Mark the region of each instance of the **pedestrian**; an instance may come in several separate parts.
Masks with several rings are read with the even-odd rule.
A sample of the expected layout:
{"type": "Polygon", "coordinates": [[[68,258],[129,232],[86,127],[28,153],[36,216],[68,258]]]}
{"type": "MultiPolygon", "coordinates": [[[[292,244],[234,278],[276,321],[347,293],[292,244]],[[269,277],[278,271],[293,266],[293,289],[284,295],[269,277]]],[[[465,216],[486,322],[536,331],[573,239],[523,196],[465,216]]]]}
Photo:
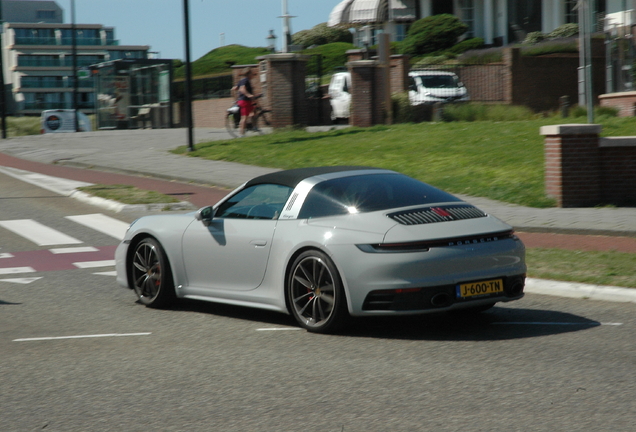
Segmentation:
{"type": "Polygon", "coordinates": [[[252,116],[254,109],[254,101],[253,103],[254,96],[252,86],[250,80],[254,74],[250,67],[245,67],[240,74],[243,77],[237,85],[238,100],[237,103],[240,108],[240,112],[241,116],[239,128],[239,135],[244,136],[248,118],[252,116]]]}

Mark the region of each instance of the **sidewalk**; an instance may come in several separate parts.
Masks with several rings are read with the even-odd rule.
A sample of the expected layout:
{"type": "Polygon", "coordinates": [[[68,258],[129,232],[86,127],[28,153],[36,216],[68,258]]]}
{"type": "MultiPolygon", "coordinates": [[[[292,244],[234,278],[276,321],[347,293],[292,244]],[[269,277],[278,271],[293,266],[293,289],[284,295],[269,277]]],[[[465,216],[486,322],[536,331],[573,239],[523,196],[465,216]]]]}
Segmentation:
{"type": "MultiPolygon", "coordinates": [[[[123,183],[180,197],[199,207],[215,203],[231,189],[258,175],[276,171],[275,169],[173,155],[168,150],[187,144],[187,129],[163,129],[159,130],[136,130],[104,131],[74,134],[49,134],[0,140],[0,165],[13,168],[81,182],[111,184],[123,183]]],[[[460,196],[481,209],[500,218],[514,227],[529,247],[562,247],[566,243],[578,242],[581,250],[617,250],[636,253],[636,208],[587,208],[565,209],[558,208],[542,209],[529,208],[476,197],[460,196]],[[590,235],[598,236],[590,242],[590,235]],[[559,234],[579,234],[565,236],[559,234]]],[[[590,292],[607,292],[604,287],[528,279],[528,292],[600,299],[615,298],[619,301],[636,302],[636,289],[609,288],[620,294],[590,296],[590,292]]],[[[196,143],[230,138],[225,130],[197,128],[194,134],[196,143]]]]}

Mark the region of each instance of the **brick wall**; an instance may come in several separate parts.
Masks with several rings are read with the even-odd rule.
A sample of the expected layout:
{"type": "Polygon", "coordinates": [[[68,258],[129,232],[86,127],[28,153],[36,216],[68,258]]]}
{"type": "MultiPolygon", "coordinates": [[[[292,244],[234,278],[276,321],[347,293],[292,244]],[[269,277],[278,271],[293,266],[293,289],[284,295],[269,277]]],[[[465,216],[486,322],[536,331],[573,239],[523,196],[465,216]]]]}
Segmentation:
{"type": "Polygon", "coordinates": [[[613,107],[619,109],[619,117],[630,117],[636,115],[636,92],[632,91],[633,92],[624,92],[605,94],[599,96],[599,102],[601,106],[613,107]]]}
{"type": "MultiPolygon", "coordinates": [[[[578,101],[578,77],[579,53],[563,53],[540,56],[522,56],[519,48],[506,48],[504,52],[504,63],[509,66],[503,81],[506,85],[505,94],[505,102],[510,104],[526,106],[537,112],[557,109],[560,96],[569,96],[571,101],[578,101]]],[[[603,48],[604,40],[592,39],[592,70],[593,92],[596,104],[599,96],[605,92],[605,58],[603,48]]]]}
{"type": "Polygon", "coordinates": [[[192,102],[193,119],[194,127],[198,127],[221,128],[225,127],[225,122],[226,110],[233,105],[235,98],[221,98],[219,99],[197,100],[192,102]]]}
{"type": "Polygon", "coordinates": [[[621,205],[636,203],[636,137],[608,138],[599,138],[601,125],[592,125],[574,124],[566,125],[545,126],[541,128],[541,134],[545,136],[544,148],[545,160],[545,182],[546,194],[556,199],[558,207],[587,207],[605,204],[621,205]]]}
{"type": "Polygon", "coordinates": [[[628,205],[636,205],[636,137],[614,137],[610,138],[601,138],[599,141],[602,201],[609,203],[628,205]]]}

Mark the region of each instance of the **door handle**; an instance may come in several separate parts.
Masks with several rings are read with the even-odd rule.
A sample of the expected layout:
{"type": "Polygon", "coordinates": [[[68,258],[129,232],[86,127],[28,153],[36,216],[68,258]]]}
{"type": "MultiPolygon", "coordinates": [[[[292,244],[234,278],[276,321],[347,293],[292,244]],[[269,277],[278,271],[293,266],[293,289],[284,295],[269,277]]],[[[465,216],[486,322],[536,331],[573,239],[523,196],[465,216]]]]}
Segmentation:
{"type": "Polygon", "coordinates": [[[257,239],[258,240],[253,240],[249,243],[257,247],[263,247],[267,245],[267,240],[263,240],[257,239]]]}

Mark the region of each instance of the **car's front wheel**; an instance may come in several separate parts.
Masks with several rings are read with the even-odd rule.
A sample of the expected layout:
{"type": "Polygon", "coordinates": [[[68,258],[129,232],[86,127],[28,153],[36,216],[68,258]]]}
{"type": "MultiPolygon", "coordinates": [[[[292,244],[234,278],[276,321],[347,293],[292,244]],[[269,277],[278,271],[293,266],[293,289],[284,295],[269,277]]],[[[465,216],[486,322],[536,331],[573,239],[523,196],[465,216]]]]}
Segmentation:
{"type": "Polygon", "coordinates": [[[301,326],[311,332],[324,333],[333,333],[342,327],[348,317],[346,300],[340,277],[334,264],[328,256],[317,250],[302,252],[294,261],[289,276],[287,286],[287,296],[293,316],[301,326]]]}
{"type": "Polygon", "coordinates": [[[134,290],[140,302],[146,306],[158,308],[167,306],[174,301],[175,297],[174,286],[167,258],[164,251],[159,242],[152,238],[145,238],[138,243],[130,259],[131,274],[134,290]]]}

